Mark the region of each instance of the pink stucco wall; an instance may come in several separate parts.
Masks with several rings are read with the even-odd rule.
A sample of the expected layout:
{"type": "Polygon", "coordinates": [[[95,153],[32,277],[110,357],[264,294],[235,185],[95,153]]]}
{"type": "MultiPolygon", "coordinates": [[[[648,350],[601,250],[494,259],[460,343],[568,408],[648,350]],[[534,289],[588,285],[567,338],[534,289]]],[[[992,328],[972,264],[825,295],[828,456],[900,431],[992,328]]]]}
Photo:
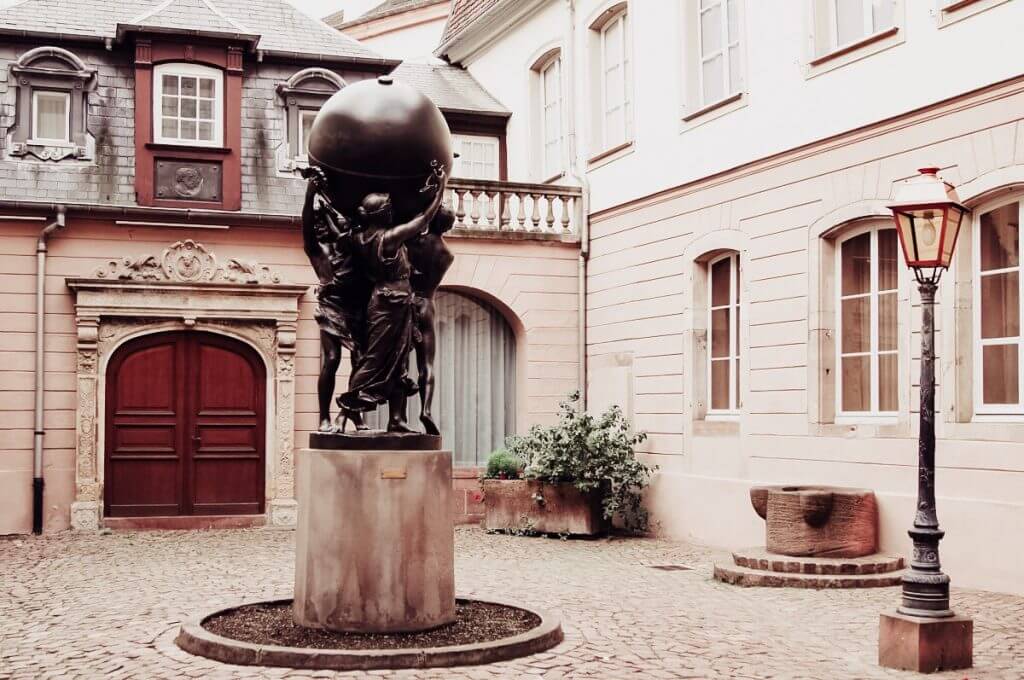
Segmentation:
{"type": "MultiPolygon", "coordinates": [[[[110,259],[155,254],[179,240],[190,238],[205,245],[223,263],[232,257],[261,263],[280,273],[284,282],[314,284],[312,274],[302,249],[297,229],[233,228],[226,230],[115,225],[111,222],[71,218],[66,227],[50,239],[46,286],[46,397],[44,472],[46,487],[44,525],[46,532],[67,528],[75,484],[76,336],[73,293],[64,285],[67,277],[89,277],[110,259]]],[[[450,238],[457,260],[446,282],[458,291],[484,299],[501,309],[516,332],[519,358],[519,427],[552,418],[559,397],[578,386],[576,244],[450,238]]],[[[35,251],[37,234],[44,221],[0,220],[0,534],[23,533],[31,529],[31,500],[33,409],[35,251]]],[[[318,328],[312,317],[315,301],[311,291],[301,299],[296,348],[295,448],[304,447],[307,433],[316,426],[316,378],[319,362],[318,328]]]]}

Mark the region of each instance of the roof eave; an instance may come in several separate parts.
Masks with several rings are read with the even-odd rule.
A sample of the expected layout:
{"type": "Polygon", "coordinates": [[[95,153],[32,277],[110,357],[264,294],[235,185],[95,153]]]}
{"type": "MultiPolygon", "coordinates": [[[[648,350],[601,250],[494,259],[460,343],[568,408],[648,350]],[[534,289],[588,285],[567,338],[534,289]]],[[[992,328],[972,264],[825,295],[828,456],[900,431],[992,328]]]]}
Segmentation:
{"type": "Polygon", "coordinates": [[[251,50],[255,50],[261,38],[259,34],[251,34],[232,32],[150,26],[124,23],[118,23],[116,30],[116,40],[121,43],[130,33],[142,33],[189,36],[241,42],[248,44],[251,50]]]}
{"type": "Polygon", "coordinates": [[[507,30],[511,25],[537,8],[552,0],[523,0],[515,3],[507,3],[501,2],[490,8],[461,31],[442,43],[432,54],[453,64],[459,64],[489,42],[488,39],[500,31],[507,30]]]}
{"type": "Polygon", "coordinates": [[[468,109],[448,107],[441,106],[440,109],[443,113],[447,113],[463,115],[469,115],[507,120],[512,117],[512,113],[508,111],[482,110],[476,109],[468,109]]]}
{"type": "Polygon", "coordinates": [[[337,55],[317,53],[308,53],[285,50],[276,50],[259,48],[256,52],[263,57],[288,61],[315,62],[334,64],[349,64],[353,66],[382,73],[388,73],[400,64],[401,60],[378,57],[365,57],[346,55],[337,55]]]}

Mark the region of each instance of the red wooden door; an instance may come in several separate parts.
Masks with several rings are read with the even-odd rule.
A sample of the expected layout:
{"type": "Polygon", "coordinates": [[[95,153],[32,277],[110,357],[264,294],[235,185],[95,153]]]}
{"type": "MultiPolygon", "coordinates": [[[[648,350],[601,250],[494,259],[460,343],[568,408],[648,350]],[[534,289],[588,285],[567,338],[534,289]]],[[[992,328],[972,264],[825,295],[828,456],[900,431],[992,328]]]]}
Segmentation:
{"type": "Polygon", "coordinates": [[[155,334],[127,344],[113,357],[108,368],[106,396],[105,513],[112,517],[260,514],[264,509],[265,372],[255,352],[237,341],[211,334],[187,332],[155,334]]]}

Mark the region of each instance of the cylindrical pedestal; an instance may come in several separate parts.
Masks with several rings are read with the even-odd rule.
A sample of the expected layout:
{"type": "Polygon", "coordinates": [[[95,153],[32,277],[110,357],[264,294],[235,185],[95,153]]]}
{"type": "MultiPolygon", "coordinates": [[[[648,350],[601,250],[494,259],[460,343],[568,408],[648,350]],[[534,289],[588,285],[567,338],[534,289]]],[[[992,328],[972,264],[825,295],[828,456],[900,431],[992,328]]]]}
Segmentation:
{"type": "Polygon", "coordinates": [[[299,625],[345,632],[403,632],[431,629],[455,620],[454,555],[450,451],[381,451],[304,449],[298,452],[296,477],[298,509],[294,617],[299,625]]]}

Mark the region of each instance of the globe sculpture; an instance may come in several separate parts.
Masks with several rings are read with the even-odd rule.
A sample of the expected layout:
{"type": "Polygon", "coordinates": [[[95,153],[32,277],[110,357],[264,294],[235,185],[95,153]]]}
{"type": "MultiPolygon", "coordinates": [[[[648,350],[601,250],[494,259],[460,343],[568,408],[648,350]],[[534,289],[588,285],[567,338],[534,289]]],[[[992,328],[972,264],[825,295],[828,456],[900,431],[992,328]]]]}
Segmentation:
{"type": "Polygon", "coordinates": [[[430,174],[432,163],[440,163],[446,174],[450,174],[453,158],[449,128],[439,109],[424,94],[385,75],[374,80],[365,80],[343,88],[326,102],[314,121],[309,137],[308,156],[311,164],[322,169],[328,177],[330,199],[343,214],[353,216],[362,198],[373,192],[389,192],[394,202],[394,217],[397,222],[407,221],[426,205],[427,199],[419,191],[430,174]]]}

